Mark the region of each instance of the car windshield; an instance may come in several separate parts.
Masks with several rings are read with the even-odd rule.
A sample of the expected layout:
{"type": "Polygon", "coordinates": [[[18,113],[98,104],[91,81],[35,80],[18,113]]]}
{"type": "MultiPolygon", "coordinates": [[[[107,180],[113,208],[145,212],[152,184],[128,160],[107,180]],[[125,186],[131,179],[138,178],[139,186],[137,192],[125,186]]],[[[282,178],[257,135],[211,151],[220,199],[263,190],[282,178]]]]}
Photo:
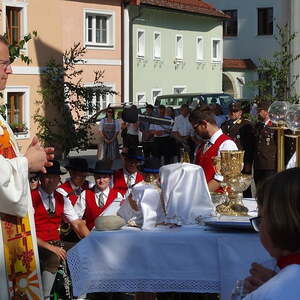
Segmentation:
{"type": "Polygon", "coordinates": [[[188,102],[188,97],[167,97],[163,98],[160,98],[156,99],[155,104],[155,106],[163,105],[168,106],[180,106],[188,102]]]}
{"type": "Polygon", "coordinates": [[[203,95],[204,101],[207,104],[219,104],[222,108],[223,114],[228,114],[228,110],[229,104],[233,102],[235,100],[229,95],[203,95]]]}

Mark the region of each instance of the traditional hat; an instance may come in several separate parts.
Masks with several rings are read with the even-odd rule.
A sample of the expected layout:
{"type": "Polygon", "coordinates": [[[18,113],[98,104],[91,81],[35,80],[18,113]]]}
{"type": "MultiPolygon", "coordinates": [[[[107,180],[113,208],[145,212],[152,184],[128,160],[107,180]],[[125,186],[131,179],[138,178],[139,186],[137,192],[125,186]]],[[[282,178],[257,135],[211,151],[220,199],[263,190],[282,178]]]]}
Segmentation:
{"type": "Polygon", "coordinates": [[[64,167],[68,170],[72,170],[82,172],[89,172],[89,168],[87,160],[83,158],[77,157],[73,157],[75,158],[70,158],[67,166],[64,167]]]}
{"type": "Polygon", "coordinates": [[[257,110],[263,110],[268,111],[269,108],[271,104],[271,102],[265,101],[263,102],[259,102],[257,105],[257,110]]]}
{"type": "Polygon", "coordinates": [[[136,123],[138,120],[138,109],[135,107],[125,107],[123,110],[122,115],[122,119],[124,122],[131,123],[136,123]]]}
{"type": "Polygon", "coordinates": [[[229,111],[232,112],[242,111],[242,106],[240,102],[234,102],[230,104],[229,107],[229,111]]]}
{"type": "Polygon", "coordinates": [[[143,153],[142,153],[141,149],[137,148],[129,148],[127,152],[122,153],[122,155],[126,158],[135,160],[139,161],[143,161],[144,159],[143,153]]]}
{"type": "Polygon", "coordinates": [[[46,167],[47,174],[51,174],[60,175],[66,174],[66,171],[65,171],[61,168],[60,163],[56,160],[54,160],[52,161],[53,165],[49,167],[46,167]]]}
{"type": "Polygon", "coordinates": [[[98,174],[113,174],[112,166],[112,162],[109,160],[98,160],[95,165],[95,168],[93,169],[89,169],[91,173],[98,174]]]}
{"type": "Polygon", "coordinates": [[[156,158],[157,157],[153,157],[149,159],[146,159],[144,163],[141,167],[141,171],[144,173],[159,173],[159,170],[161,166],[161,162],[160,159],[156,158]]]}

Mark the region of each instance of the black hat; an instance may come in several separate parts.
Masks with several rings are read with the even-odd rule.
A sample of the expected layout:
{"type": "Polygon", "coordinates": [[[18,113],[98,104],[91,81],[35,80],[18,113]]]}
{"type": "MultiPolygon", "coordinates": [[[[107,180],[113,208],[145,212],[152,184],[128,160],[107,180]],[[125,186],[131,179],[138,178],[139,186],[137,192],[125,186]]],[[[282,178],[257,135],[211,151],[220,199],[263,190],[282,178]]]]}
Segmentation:
{"type": "Polygon", "coordinates": [[[127,152],[123,153],[122,153],[125,158],[132,159],[139,161],[143,161],[144,159],[144,158],[143,154],[141,150],[137,148],[129,148],[127,152]]]}
{"type": "Polygon", "coordinates": [[[61,175],[66,174],[66,171],[63,171],[60,166],[60,163],[56,160],[54,160],[52,161],[53,165],[49,167],[46,167],[46,174],[50,174],[61,175]]]}
{"type": "Polygon", "coordinates": [[[138,109],[133,107],[125,107],[122,113],[122,119],[124,122],[131,123],[136,123],[138,120],[138,109]]]}
{"type": "Polygon", "coordinates": [[[144,163],[141,167],[141,171],[144,173],[159,173],[159,170],[161,166],[161,160],[155,157],[151,157],[153,158],[146,159],[144,163]]]}
{"type": "Polygon", "coordinates": [[[268,111],[269,108],[272,103],[270,102],[272,101],[264,100],[260,100],[262,101],[258,101],[257,106],[257,110],[263,110],[268,111]]]}
{"type": "Polygon", "coordinates": [[[96,161],[95,167],[94,169],[90,169],[90,173],[91,172],[95,174],[113,174],[112,165],[112,161],[108,160],[100,160],[96,161]]]}
{"type": "Polygon", "coordinates": [[[89,172],[89,168],[87,160],[83,158],[77,157],[73,158],[70,158],[67,166],[64,167],[68,170],[72,170],[82,172],[89,172]]]}

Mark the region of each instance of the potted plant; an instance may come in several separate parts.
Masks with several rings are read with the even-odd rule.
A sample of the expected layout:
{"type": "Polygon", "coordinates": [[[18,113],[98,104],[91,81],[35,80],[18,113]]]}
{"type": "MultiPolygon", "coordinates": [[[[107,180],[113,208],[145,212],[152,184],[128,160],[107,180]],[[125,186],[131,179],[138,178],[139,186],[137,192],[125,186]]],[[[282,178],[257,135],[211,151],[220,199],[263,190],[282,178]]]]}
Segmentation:
{"type": "Polygon", "coordinates": [[[21,123],[11,123],[10,126],[13,132],[17,134],[21,133],[25,133],[27,132],[27,128],[25,124],[20,122],[21,123]]]}

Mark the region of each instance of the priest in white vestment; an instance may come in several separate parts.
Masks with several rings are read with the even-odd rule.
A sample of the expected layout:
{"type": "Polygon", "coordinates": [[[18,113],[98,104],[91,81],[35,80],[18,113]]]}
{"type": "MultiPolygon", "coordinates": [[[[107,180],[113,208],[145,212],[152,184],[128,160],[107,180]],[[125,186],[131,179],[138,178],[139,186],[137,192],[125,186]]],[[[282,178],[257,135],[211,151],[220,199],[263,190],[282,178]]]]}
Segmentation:
{"type": "MultiPolygon", "coordinates": [[[[42,299],[42,293],[35,235],[35,230],[28,178],[28,171],[34,172],[45,171],[44,167],[50,165],[47,159],[53,159],[53,148],[43,149],[35,136],[26,152],[24,156],[20,156],[14,136],[9,126],[4,119],[0,115],[0,211],[1,215],[0,222],[0,281],[1,299],[20,299],[26,295],[28,299],[42,299]]],[[[4,90],[8,76],[12,71],[10,64],[10,60],[7,41],[0,35],[0,90],[4,90]]],[[[4,101],[0,101],[0,105],[5,104],[4,101]]]]}

